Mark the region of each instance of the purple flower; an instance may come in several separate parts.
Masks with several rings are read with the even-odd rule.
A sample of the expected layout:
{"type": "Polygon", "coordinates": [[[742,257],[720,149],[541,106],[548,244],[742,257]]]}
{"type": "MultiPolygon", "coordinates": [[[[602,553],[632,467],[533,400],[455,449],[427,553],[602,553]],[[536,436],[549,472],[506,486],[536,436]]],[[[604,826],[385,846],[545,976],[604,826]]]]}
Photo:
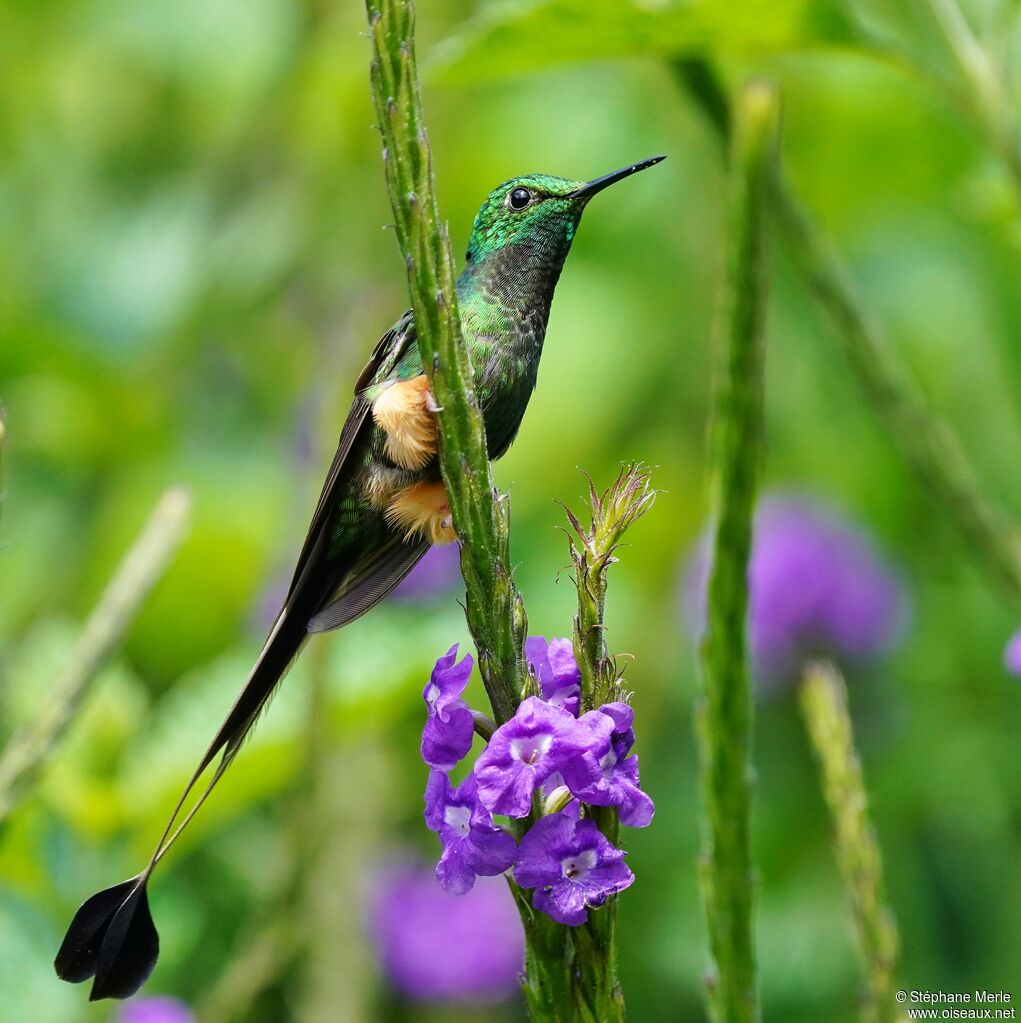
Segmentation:
{"type": "Polygon", "coordinates": [[[433,545],[422,559],[392,592],[391,597],[398,600],[420,601],[429,599],[449,589],[460,576],[460,549],[457,544],[433,545]]]}
{"type": "Polygon", "coordinates": [[[492,814],[478,802],[474,775],[469,775],[458,787],[453,788],[447,775],[440,771],[432,771],[426,790],[425,819],[428,827],[439,834],[443,851],[436,868],[436,876],[440,886],[452,894],[462,895],[472,889],[478,875],[493,876],[508,870],[515,860],[516,844],[511,835],[493,824],[492,814]]]}
{"type": "Polygon", "coordinates": [[[123,1005],[117,1015],[117,1023],[194,1023],[195,1017],[186,1004],[174,998],[161,996],[139,998],[123,1005]]]}
{"type": "MultiPolygon", "coordinates": [[[[806,657],[828,656],[845,661],[868,660],[889,648],[899,636],[905,615],[905,598],[898,579],[881,559],[869,537],[820,502],[781,493],[762,500],[756,513],[754,542],[749,571],[750,600],[749,627],[751,653],[757,679],[762,683],[775,682],[798,671],[806,657]]],[[[695,633],[702,632],[705,621],[705,594],[710,565],[706,540],[690,565],[686,588],[688,614],[695,633]]]]}
{"type": "Polygon", "coordinates": [[[1007,670],[1012,674],[1016,676],[1021,676],[1021,629],[1012,635],[1005,648],[1004,653],[1004,663],[1007,670]]]}
{"type": "Polygon", "coordinates": [[[498,728],[477,761],[475,769],[479,799],[490,811],[520,818],[529,814],[533,792],[551,775],[561,770],[565,763],[585,750],[592,741],[591,731],[561,707],[552,706],[533,696],[522,701],[513,717],[498,728]]]}
{"type": "Polygon", "coordinates": [[[543,699],[552,705],[563,707],[576,717],[579,707],[581,673],[574,656],[571,640],[563,638],[550,639],[548,645],[544,637],[528,637],[525,646],[526,659],[539,679],[543,699]]]}
{"type": "Polygon", "coordinates": [[[601,906],[608,897],[629,887],[634,881],[633,874],[623,861],[625,853],[611,844],[590,818],[576,821],[558,812],[541,818],[523,837],[514,871],[515,880],[524,888],[536,888],[532,905],[560,923],[575,926],[586,923],[588,906],[601,906]]]}
{"type": "Polygon", "coordinates": [[[644,827],[650,825],[654,812],[654,805],[650,797],[639,788],[638,756],[628,756],[635,739],[633,728],[633,708],[615,701],[583,716],[578,723],[590,729],[592,739],[589,749],[581,755],[566,762],[562,769],[564,781],[577,798],[590,805],[617,806],[621,823],[634,827],[644,827]]]}
{"type": "Polygon", "coordinates": [[[428,718],[422,734],[421,749],[422,758],[429,766],[442,771],[450,771],[467,754],[472,744],[474,723],[470,708],[459,696],[466,688],[474,663],[473,657],[466,655],[459,663],[455,663],[458,647],[457,643],[436,662],[429,683],[422,693],[428,709],[428,718]]]}
{"type": "Polygon", "coordinates": [[[430,870],[407,865],[388,869],[379,877],[372,909],[372,929],[384,969],[394,986],[409,998],[432,1001],[494,1002],[512,995],[517,987],[517,977],[523,966],[523,934],[514,901],[502,878],[482,878],[465,896],[451,896],[438,887],[430,870]]]}

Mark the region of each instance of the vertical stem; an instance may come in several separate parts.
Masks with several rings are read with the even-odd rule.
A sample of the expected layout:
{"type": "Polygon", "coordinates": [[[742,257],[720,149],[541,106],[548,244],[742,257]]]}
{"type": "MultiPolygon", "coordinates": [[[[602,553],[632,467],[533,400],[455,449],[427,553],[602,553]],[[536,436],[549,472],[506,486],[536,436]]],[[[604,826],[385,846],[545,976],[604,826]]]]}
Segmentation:
{"type": "MultiPolygon", "coordinates": [[[[564,508],[575,535],[570,537],[570,552],[575,571],[578,602],[573,641],[575,657],[581,673],[581,707],[582,713],[622,698],[617,669],[607,650],[605,616],[608,568],[617,561],[615,554],[628,527],[651,508],[657,493],[651,488],[649,471],[641,465],[624,466],[612,484],[600,494],[589,478],[590,525],[586,529],[574,513],[564,508]]],[[[577,1001],[580,1020],[594,1019],[598,1023],[621,1023],[625,1018],[625,1004],[617,973],[617,896],[611,896],[604,907],[589,911],[589,921],[572,934],[577,956],[577,1001]]],[[[620,844],[618,811],[612,807],[590,807],[587,812],[614,847],[620,844]]]]}
{"type": "Polygon", "coordinates": [[[714,972],[707,985],[710,1014],[717,1023],[753,1023],[759,1018],[753,929],[754,881],[750,844],[750,781],[751,705],[746,652],[747,572],[751,543],[751,528],[762,443],[764,332],[767,292],[766,219],[770,180],[774,172],[779,125],[779,101],[770,84],[756,81],[744,89],[736,105],[733,182],[726,293],[725,367],[716,389],[713,496],[715,530],[713,567],[709,582],[707,628],[702,651],[702,688],[697,712],[706,825],[702,880],[714,972]]]}
{"type": "MultiPolygon", "coordinates": [[[[578,980],[593,1007],[593,1017],[596,1023],[624,1023],[626,1016],[624,997],[618,975],[617,917],[618,907],[618,895],[609,898],[605,906],[597,910],[589,910],[589,922],[574,931],[574,939],[578,952],[578,980]]],[[[612,807],[591,807],[590,814],[609,841],[615,846],[620,845],[620,829],[618,811],[612,807]]]]}
{"type": "Polygon", "coordinates": [[[885,901],[881,855],[869,815],[861,765],[856,753],[844,681],[834,664],[817,663],[806,666],[799,695],[808,732],[821,768],[824,796],[835,827],[836,856],[852,906],[858,941],[867,976],[868,996],[863,1017],[869,1023],[895,1023],[902,1018],[896,999],[895,970],[898,952],[898,936],[895,920],[885,901]]]}
{"type": "Polygon", "coordinates": [[[498,724],[511,717],[520,698],[526,674],[523,648],[527,625],[523,604],[512,579],[509,561],[509,521],[505,500],[495,491],[490,471],[484,426],[474,391],[472,373],[462,338],[449,236],[437,210],[429,144],[421,108],[414,45],[414,7],[410,0],[365,0],[373,48],[371,79],[397,235],[406,264],[418,341],[430,387],[439,407],[439,460],[457,532],[462,542],[461,567],[466,587],[466,617],[477,648],[479,666],[498,724]]]}
{"type": "Polygon", "coordinates": [[[531,903],[531,892],[520,888],[508,875],[507,880],[518,907],[525,935],[525,967],[522,982],[522,989],[532,1023],[574,1023],[578,1018],[575,1006],[575,951],[570,929],[534,910],[531,903]]]}
{"type": "MultiPolygon", "coordinates": [[[[449,239],[438,212],[433,183],[430,150],[422,113],[414,50],[414,8],[410,0],[365,0],[373,48],[371,80],[397,234],[407,268],[418,343],[439,413],[439,461],[461,547],[461,568],[466,587],[466,619],[478,652],[478,663],[498,725],[513,716],[526,682],[524,647],[527,623],[523,604],[512,579],[509,561],[509,523],[506,502],[493,488],[483,420],[474,393],[472,373],[462,338],[449,239]]],[[[534,913],[527,895],[513,886],[525,928],[527,948],[523,987],[533,1019],[539,1023],[570,1023],[574,1021],[572,948],[566,929],[534,913]]]]}

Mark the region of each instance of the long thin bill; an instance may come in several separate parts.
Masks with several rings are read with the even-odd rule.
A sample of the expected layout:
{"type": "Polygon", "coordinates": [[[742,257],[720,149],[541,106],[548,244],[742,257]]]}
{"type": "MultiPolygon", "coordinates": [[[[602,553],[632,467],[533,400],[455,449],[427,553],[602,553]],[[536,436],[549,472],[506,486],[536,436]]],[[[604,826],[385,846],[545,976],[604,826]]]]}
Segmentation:
{"type": "Polygon", "coordinates": [[[571,194],[570,198],[589,198],[610,185],[629,176],[659,163],[667,157],[661,155],[638,162],[588,182],[571,194]]]}

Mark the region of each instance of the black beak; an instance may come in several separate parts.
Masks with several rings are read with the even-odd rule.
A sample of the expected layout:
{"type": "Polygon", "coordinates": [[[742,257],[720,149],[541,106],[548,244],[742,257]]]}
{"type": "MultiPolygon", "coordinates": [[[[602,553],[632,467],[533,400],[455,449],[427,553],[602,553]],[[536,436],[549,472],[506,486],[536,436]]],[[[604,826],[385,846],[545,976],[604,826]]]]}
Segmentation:
{"type": "Polygon", "coordinates": [[[656,156],[631,165],[593,180],[587,183],[568,196],[568,198],[589,198],[610,185],[633,174],[646,169],[664,160],[666,156],[656,156]]]}

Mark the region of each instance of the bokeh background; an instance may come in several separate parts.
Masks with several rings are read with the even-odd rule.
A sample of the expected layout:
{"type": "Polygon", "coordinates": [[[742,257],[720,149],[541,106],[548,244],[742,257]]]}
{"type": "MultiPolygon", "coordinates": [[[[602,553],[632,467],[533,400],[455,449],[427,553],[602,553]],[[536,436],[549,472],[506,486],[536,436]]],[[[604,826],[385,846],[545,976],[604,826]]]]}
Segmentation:
{"type": "MultiPolygon", "coordinates": [[[[194,495],[191,533],[40,777],[0,833],[0,1020],[72,1023],[117,1019],[116,1010],[55,979],[50,961],[81,898],[138,870],[187,776],[244,678],[298,549],[359,367],[407,301],[371,113],[361,5],[320,0],[15,0],[0,7],[0,398],[6,410],[0,557],[0,741],[41,712],[81,624],[163,488],[178,482],[194,495]]],[[[512,174],[538,170],[583,179],[660,152],[667,162],[601,195],[588,210],[556,296],[539,383],[518,441],[494,472],[513,504],[513,555],[533,634],[569,635],[573,602],[558,500],[580,505],[583,467],[605,485],[624,459],[651,462],[662,496],[634,532],[611,581],[609,646],[630,654],[643,780],[659,808],[653,827],[626,835],[637,883],[621,900],[622,975],[634,1020],[703,1020],[700,985],[707,958],[696,874],[699,826],[692,719],[696,651],[681,610],[684,568],[705,522],[707,417],[727,193],[718,146],[669,67],[676,56],[707,55],[731,82],[762,72],[779,81],[785,99],[784,158],[792,179],[850,264],[866,305],[931,402],[957,430],[990,495],[1021,510],[1021,204],[1009,174],[955,91],[955,69],[926,4],[749,3],[545,0],[509,4],[436,1],[420,9],[419,47],[440,198],[459,252],[484,194],[512,174]]],[[[514,939],[500,905],[479,908],[481,929],[392,886],[428,868],[438,849],[422,823],[421,690],[434,659],[467,635],[454,586],[412,595],[309,647],[219,790],[159,872],[151,896],[164,950],[146,993],[174,996],[207,1021],[520,1021],[515,994],[410,982],[378,929],[394,917],[412,930],[399,939],[449,973],[475,947],[514,939]]],[[[996,591],[879,424],[843,359],[831,329],[778,247],[769,324],[766,485],[816,497],[872,535],[912,606],[887,657],[848,667],[852,707],[903,944],[903,985],[950,990],[1017,987],[1021,923],[1021,694],[1000,659],[1019,612],[996,591]]],[[[765,1018],[792,1023],[853,1021],[862,982],[818,781],[791,687],[773,682],[758,701],[754,835],[761,880],[758,925],[765,1018]]],[[[998,57],[1014,50],[1013,4],[987,0],[967,12],[998,57]]]]}

